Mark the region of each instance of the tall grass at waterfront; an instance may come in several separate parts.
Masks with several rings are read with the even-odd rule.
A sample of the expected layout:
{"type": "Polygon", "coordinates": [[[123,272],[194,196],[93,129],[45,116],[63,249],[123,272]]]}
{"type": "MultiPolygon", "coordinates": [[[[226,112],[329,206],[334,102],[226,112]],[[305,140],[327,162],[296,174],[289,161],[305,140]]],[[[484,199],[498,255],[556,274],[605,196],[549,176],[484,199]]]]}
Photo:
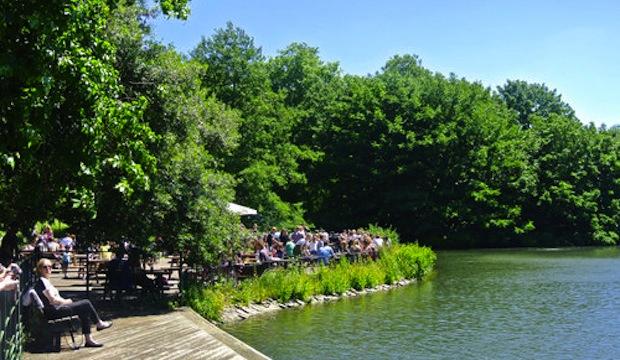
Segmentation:
{"type": "Polygon", "coordinates": [[[309,301],[313,295],[340,295],[352,289],[359,290],[375,287],[382,284],[392,284],[403,279],[420,279],[433,269],[437,256],[430,248],[413,245],[394,245],[381,251],[377,260],[364,259],[350,263],[345,257],[327,266],[320,265],[313,268],[294,266],[287,269],[279,268],[269,270],[258,277],[243,281],[236,285],[231,280],[207,287],[198,283],[189,284],[184,291],[184,302],[204,317],[211,320],[220,320],[223,310],[228,306],[263,302],[269,298],[283,303],[293,300],[309,301]]]}

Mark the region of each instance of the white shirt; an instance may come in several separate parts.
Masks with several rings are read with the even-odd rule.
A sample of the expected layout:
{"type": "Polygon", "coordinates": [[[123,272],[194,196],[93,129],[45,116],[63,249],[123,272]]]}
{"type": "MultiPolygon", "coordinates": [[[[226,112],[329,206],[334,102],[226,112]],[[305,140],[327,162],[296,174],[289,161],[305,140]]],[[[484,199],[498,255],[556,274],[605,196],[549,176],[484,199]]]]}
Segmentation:
{"type": "Polygon", "coordinates": [[[73,241],[71,237],[64,237],[58,242],[66,248],[68,247],[72,247],[73,245],[73,241]]]}
{"type": "Polygon", "coordinates": [[[48,251],[54,252],[58,251],[60,245],[57,242],[53,241],[49,241],[47,245],[48,251]]]}
{"type": "Polygon", "coordinates": [[[43,293],[47,298],[51,304],[55,304],[58,302],[54,300],[60,298],[61,298],[58,291],[51,283],[47,278],[43,277],[40,278],[45,288],[44,292],[43,293]]]}
{"type": "Polygon", "coordinates": [[[375,237],[373,240],[373,241],[378,248],[382,247],[383,245],[383,239],[380,237],[375,237]]]}

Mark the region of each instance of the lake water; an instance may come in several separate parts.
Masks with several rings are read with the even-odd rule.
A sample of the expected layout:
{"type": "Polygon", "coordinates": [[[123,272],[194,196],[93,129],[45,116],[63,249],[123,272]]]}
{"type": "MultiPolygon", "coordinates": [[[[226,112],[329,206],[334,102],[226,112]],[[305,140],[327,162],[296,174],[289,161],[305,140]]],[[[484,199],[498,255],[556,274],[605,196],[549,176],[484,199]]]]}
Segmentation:
{"type": "Polygon", "coordinates": [[[620,248],[590,248],[585,249],[565,249],[448,251],[439,252],[436,272],[423,282],[395,290],[269,314],[224,327],[227,331],[274,359],[620,359],[620,248]]]}

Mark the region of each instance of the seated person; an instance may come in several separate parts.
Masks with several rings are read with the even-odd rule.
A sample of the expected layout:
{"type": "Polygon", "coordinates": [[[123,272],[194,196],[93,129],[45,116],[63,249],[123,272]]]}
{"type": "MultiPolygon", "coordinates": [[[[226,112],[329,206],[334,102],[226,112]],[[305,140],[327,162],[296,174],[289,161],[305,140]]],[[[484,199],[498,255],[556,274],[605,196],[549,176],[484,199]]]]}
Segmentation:
{"type": "Polygon", "coordinates": [[[234,260],[234,264],[237,266],[241,266],[244,265],[244,261],[242,253],[239,251],[238,250],[235,254],[234,260]]]}
{"type": "Polygon", "coordinates": [[[98,314],[89,300],[81,300],[74,302],[70,299],[65,299],[60,296],[58,291],[51,283],[49,279],[52,272],[52,265],[50,259],[41,259],[37,264],[37,271],[40,277],[34,288],[44,305],[44,314],[49,319],[54,319],[76,315],[79,317],[82,327],[82,333],[84,334],[86,347],[100,347],[104,345],[95,341],[91,334],[91,323],[94,322],[98,331],[109,328],[113,323],[102,321],[98,314]]]}
{"type": "Polygon", "coordinates": [[[295,243],[290,239],[286,242],[285,246],[286,250],[286,254],[289,258],[294,256],[295,243]]]}
{"type": "Polygon", "coordinates": [[[349,250],[349,243],[348,239],[343,239],[345,240],[339,239],[339,248],[341,252],[347,253],[349,250]]]}
{"type": "Polygon", "coordinates": [[[69,234],[61,239],[59,242],[60,245],[66,250],[71,251],[73,248],[75,244],[75,235],[71,234],[69,234]]]}
{"type": "Polygon", "coordinates": [[[313,236],[309,236],[309,240],[306,243],[308,247],[311,254],[314,255],[318,255],[318,245],[317,240],[315,235],[311,235],[313,236]]]}
{"type": "Polygon", "coordinates": [[[305,244],[301,246],[301,254],[302,258],[307,259],[311,259],[312,257],[308,244],[305,244]]]}
{"type": "Polygon", "coordinates": [[[113,253],[110,251],[111,247],[110,242],[106,242],[99,247],[100,255],[101,259],[103,260],[110,261],[112,258],[113,253]]]}
{"type": "Polygon", "coordinates": [[[358,240],[354,240],[352,244],[349,248],[348,250],[349,254],[354,255],[358,255],[362,253],[362,248],[358,240]]]}
{"type": "Polygon", "coordinates": [[[383,247],[384,241],[379,235],[375,235],[372,241],[376,248],[379,249],[383,247]]]}
{"type": "Polygon", "coordinates": [[[283,259],[285,254],[284,249],[284,247],[282,243],[277,242],[274,247],[275,249],[272,255],[279,259],[283,259]]]}
{"type": "Polygon", "coordinates": [[[116,257],[107,263],[107,286],[109,290],[129,290],[133,288],[134,281],[133,283],[134,276],[127,260],[124,259],[125,252],[123,247],[116,250],[116,257]]]}
{"type": "Polygon", "coordinates": [[[329,245],[325,245],[320,248],[319,249],[319,256],[323,263],[326,265],[329,263],[329,259],[335,257],[335,253],[333,249],[329,245]]]}
{"type": "Polygon", "coordinates": [[[155,281],[149,278],[146,273],[141,267],[141,260],[143,252],[140,248],[131,245],[128,254],[127,262],[133,274],[133,283],[136,285],[141,287],[144,291],[156,293],[158,289],[155,281]]]}
{"type": "Polygon", "coordinates": [[[259,240],[256,245],[257,254],[257,258],[258,262],[263,262],[276,261],[281,259],[279,258],[274,256],[273,257],[271,252],[266,245],[262,240],[259,240]]]}
{"type": "Polygon", "coordinates": [[[52,238],[47,243],[47,250],[50,252],[56,252],[60,249],[60,245],[56,240],[52,238]]]}
{"type": "Polygon", "coordinates": [[[363,253],[368,255],[371,259],[376,260],[378,256],[378,250],[375,244],[371,242],[368,242],[364,245],[366,245],[363,251],[363,253]]]}

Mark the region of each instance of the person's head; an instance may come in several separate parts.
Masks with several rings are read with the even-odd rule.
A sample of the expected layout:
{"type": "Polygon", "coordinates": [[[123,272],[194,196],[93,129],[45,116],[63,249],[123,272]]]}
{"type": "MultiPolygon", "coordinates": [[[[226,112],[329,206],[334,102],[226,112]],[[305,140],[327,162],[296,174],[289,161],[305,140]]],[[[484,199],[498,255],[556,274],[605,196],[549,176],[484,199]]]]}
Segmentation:
{"type": "Polygon", "coordinates": [[[45,258],[38,260],[37,267],[37,272],[40,276],[48,278],[51,274],[52,270],[52,264],[50,260],[45,258]]]}

